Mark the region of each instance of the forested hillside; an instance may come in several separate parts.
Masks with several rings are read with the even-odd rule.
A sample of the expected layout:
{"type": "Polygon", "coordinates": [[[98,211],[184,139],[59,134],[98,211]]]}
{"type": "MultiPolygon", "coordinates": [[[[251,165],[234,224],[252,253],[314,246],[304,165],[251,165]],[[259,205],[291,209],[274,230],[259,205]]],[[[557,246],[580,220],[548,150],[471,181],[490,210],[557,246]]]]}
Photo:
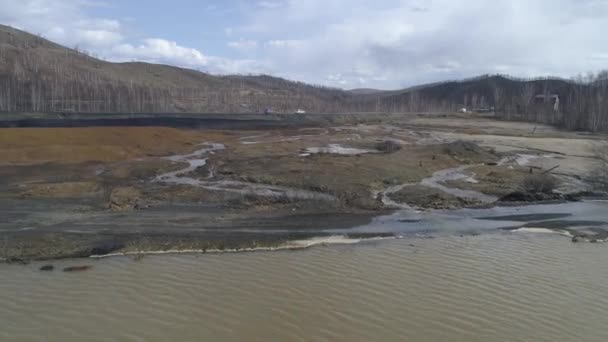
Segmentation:
{"type": "Polygon", "coordinates": [[[328,113],[363,112],[448,112],[460,110],[495,112],[498,117],[509,120],[522,120],[554,124],[569,129],[608,130],[608,72],[568,80],[555,78],[539,79],[519,79],[497,75],[488,75],[460,81],[449,81],[423,85],[395,91],[379,91],[371,89],[361,89],[350,91],[311,85],[269,76],[244,76],[240,75],[218,76],[183,68],[138,62],[124,63],[113,63],[94,58],[80,51],[67,48],[26,32],[0,25],[0,112],[38,112],[161,113],[182,112],[217,113],[258,113],[270,108],[275,111],[289,113],[301,108],[309,112],[328,113]]]}
{"type": "Polygon", "coordinates": [[[398,91],[357,97],[353,100],[360,111],[419,112],[443,112],[456,111],[465,108],[470,111],[495,112],[497,117],[509,120],[527,121],[552,124],[569,129],[579,129],[595,131],[608,130],[608,72],[604,71],[597,74],[590,74],[569,80],[555,78],[533,79],[519,79],[501,75],[487,75],[461,81],[450,81],[420,86],[398,91]]]}
{"type": "Polygon", "coordinates": [[[143,63],[111,63],[91,57],[82,52],[61,46],[34,35],[5,26],[0,25],[0,111],[69,112],[259,112],[269,107],[277,111],[293,111],[304,105],[311,111],[338,111],[348,94],[341,90],[313,86],[266,76],[216,76],[192,70],[163,65],[143,63]]]}

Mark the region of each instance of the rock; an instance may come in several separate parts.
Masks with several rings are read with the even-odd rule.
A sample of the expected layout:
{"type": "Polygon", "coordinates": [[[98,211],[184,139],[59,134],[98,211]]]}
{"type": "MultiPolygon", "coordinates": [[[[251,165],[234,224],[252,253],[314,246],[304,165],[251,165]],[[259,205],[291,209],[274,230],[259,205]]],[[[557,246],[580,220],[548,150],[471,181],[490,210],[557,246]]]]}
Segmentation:
{"type": "Polygon", "coordinates": [[[108,207],[110,210],[117,211],[128,211],[136,209],[142,207],[141,202],[141,192],[137,189],[133,187],[119,187],[113,189],[110,195],[108,207]]]}
{"type": "Polygon", "coordinates": [[[571,193],[569,194],[565,194],[564,197],[565,200],[571,202],[578,202],[582,200],[582,197],[579,195],[575,193],[571,193]]]}
{"type": "Polygon", "coordinates": [[[87,255],[106,255],[112,253],[125,247],[123,243],[118,242],[114,241],[103,241],[105,242],[100,242],[95,245],[90,251],[87,255]]]}
{"type": "Polygon", "coordinates": [[[572,238],[572,241],[573,243],[586,242],[586,239],[584,237],[580,236],[577,235],[572,238]]]}
{"type": "Polygon", "coordinates": [[[89,265],[85,265],[83,266],[77,266],[67,267],[62,270],[65,272],[80,272],[89,270],[93,267],[89,265]]]}
{"type": "Polygon", "coordinates": [[[40,267],[39,270],[42,271],[53,271],[55,267],[54,266],[49,264],[50,265],[45,265],[40,267]]]}
{"type": "Polygon", "coordinates": [[[598,232],[597,234],[589,235],[583,234],[579,234],[575,235],[572,239],[572,242],[576,243],[580,242],[597,243],[602,243],[606,242],[606,236],[608,236],[608,233],[604,231],[605,232],[598,232]]]}

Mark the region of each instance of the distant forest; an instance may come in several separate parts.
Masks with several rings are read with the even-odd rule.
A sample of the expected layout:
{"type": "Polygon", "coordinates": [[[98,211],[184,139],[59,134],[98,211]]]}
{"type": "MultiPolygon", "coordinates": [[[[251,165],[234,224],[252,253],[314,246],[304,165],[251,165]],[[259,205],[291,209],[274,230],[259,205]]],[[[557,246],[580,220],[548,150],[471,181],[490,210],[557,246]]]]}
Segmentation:
{"type": "Polygon", "coordinates": [[[376,93],[376,107],[370,106],[374,99],[366,97],[353,99],[367,111],[371,110],[393,112],[451,112],[465,109],[474,112],[494,112],[499,119],[525,121],[550,124],[572,130],[604,131],[608,130],[608,70],[595,74],[591,73],[571,79],[549,78],[526,79],[516,78],[504,75],[486,75],[462,81],[450,81],[421,86],[403,90],[386,95],[376,93]]]}
{"type": "Polygon", "coordinates": [[[567,79],[556,78],[519,79],[503,75],[486,75],[466,80],[442,82],[393,91],[351,92],[339,89],[310,85],[265,75],[251,76],[238,75],[218,76],[176,67],[143,63],[110,63],[90,56],[84,52],[64,47],[34,35],[5,26],[0,25],[0,112],[161,113],[183,112],[204,113],[257,113],[269,110],[276,112],[292,113],[299,109],[317,113],[374,112],[407,113],[469,111],[495,112],[497,117],[504,119],[546,123],[574,130],[608,131],[608,71],[567,79]]]}

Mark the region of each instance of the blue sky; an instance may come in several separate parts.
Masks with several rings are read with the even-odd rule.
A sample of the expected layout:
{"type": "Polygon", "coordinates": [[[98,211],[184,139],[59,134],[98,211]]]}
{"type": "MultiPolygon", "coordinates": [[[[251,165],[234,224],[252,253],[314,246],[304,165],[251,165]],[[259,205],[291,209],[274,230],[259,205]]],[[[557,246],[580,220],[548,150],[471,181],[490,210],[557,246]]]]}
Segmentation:
{"type": "Polygon", "coordinates": [[[312,83],[345,88],[369,87],[391,89],[427,82],[468,77],[486,73],[507,73],[519,76],[573,76],[578,73],[608,68],[608,0],[374,0],[210,0],[206,1],[184,0],[163,1],[107,0],[0,0],[0,22],[35,33],[70,47],[77,46],[105,59],[118,62],[136,60],[193,68],[216,74],[245,73],[264,73],[312,83]]]}
{"type": "Polygon", "coordinates": [[[235,56],[227,44],[226,28],[236,26],[245,19],[245,14],[251,6],[239,1],[198,1],[194,0],[178,1],[165,1],[153,0],[146,1],[144,7],[140,1],[105,1],[97,5],[83,7],[88,16],[95,17],[115,18],[121,21],[125,30],[132,38],[161,37],[178,41],[181,45],[188,46],[220,55],[235,56]]]}

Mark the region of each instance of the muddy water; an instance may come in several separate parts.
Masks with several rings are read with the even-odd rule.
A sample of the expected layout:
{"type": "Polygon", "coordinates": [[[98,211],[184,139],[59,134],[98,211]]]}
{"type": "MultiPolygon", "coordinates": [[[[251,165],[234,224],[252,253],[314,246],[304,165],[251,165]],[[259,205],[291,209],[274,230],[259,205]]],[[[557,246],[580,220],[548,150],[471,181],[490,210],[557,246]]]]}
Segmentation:
{"type": "Polygon", "coordinates": [[[608,341],[608,265],[605,261],[608,245],[574,244],[556,235],[520,233],[496,233],[464,238],[454,236],[431,239],[408,239],[314,248],[308,250],[215,255],[176,255],[148,256],[139,261],[124,257],[99,260],[78,260],[55,262],[56,267],[91,264],[94,268],[84,273],[38,272],[39,263],[26,266],[0,265],[0,341],[466,341],[608,341]]]}
{"type": "Polygon", "coordinates": [[[350,229],[328,230],[337,234],[344,234],[356,232],[373,233],[384,233],[391,232],[403,237],[420,236],[431,237],[466,234],[483,234],[506,228],[513,228],[525,225],[532,226],[536,223],[546,223],[556,218],[546,218],[546,216],[564,215],[560,221],[570,228],[576,228],[577,222],[588,221],[592,225],[602,229],[608,229],[608,201],[600,200],[596,201],[585,201],[572,203],[503,207],[494,207],[482,209],[434,210],[420,211],[412,209],[403,209],[392,214],[374,218],[371,223],[350,229]],[[525,217],[525,219],[514,219],[514,217],[525,217]]]}

